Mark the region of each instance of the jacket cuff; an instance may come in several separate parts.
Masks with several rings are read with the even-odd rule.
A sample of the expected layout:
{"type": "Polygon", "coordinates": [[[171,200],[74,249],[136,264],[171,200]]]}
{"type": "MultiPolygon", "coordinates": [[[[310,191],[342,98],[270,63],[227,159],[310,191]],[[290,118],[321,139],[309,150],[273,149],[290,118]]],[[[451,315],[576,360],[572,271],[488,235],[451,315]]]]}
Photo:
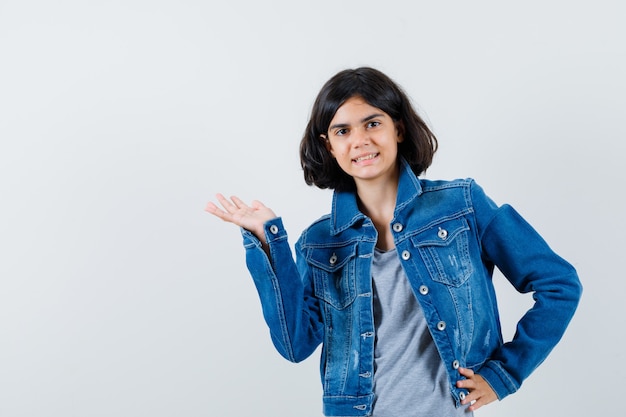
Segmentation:
{"type": "MultiPolygon", "coordinates": [[[[267,221],[264,225],[264,230],[266,241],[268,245],[275,241],[283,239],[287,237],[287,233],[283,225],[281,216],[267,221]]],[[[246,229],[240,228],[243,239],[244,246],[248,248],[256,246],[261,248],[261,242],[253,233],[246,229]]]]}
{"type": "Polygon", "coordinates": [[[490,386],[496,394],[499,400],[501,400],[507,396],[517,391],[520,387],[509,375],[499,363],[495,361],[489,361],[481,368],[477,372],[490,386]]]}

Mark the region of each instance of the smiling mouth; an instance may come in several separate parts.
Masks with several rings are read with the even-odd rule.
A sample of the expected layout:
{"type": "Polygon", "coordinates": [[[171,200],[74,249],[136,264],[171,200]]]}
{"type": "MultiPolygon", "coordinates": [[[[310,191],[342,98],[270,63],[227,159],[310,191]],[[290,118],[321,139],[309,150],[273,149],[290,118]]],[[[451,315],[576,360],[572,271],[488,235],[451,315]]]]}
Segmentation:
{"type": "Polygon", "coordinates": [[[366,160],[370,160],[378,156],[380,154],[378,153],[373,153],[371,154],[359,157],[355,159],[353,159],[353,162],[358,163],[366,160]]]}

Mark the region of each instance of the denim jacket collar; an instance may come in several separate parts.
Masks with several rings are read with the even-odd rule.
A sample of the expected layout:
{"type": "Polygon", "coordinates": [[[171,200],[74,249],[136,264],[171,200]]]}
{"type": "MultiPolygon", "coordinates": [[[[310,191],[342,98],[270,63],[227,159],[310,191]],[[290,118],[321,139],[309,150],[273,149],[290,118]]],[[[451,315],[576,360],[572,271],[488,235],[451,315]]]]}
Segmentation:
{"type": "MultiPolygon", "coordinates": [[[[335,236],[353,225],[359,220],[367,218],[360,210],[358,206],[357,195],[356,191],[335,191],[333,195],[331,214],[331,234],[335,236]]],[[[397,198],[394,214],[395,215],[414,199],[422,193],[422,189],[421,184],[404,158],[400,157],[400,168],[397,198]]]]}

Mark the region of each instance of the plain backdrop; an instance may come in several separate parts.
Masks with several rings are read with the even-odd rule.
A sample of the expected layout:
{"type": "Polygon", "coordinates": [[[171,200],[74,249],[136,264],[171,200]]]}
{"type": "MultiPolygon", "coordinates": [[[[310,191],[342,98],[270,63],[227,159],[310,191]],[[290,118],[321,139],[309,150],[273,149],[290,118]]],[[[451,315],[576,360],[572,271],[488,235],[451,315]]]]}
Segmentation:
{"type": "MultiPolygon", "coordinates": [[[[280,358],[271,344],[255,289],[245,267],[240,231],[202,211],[217,192],[237,195],[245,200],[260,199],[283,217],[292,244],[308,224],[329,210],[331,193],[304,185],[297,150],[314,99],[322,84],[339,70],[364,65],[379,68],[403,86],[438,137],[441,147],[426,177],[442,179],[474,177],[497,203],[511,203],[538,229],[554,249],[577,267],[585,288],[581,305],[561,343],[515,395],[481,409],[477,416],[614,416],[623,414],[624,336],[626,321],[624,265],[624,157],[626,153],[626,8],[621,1],[298,1],[280,0],[204,1],[194,0],[56,1],[0,0],[0,417],[183,416],[321,416],[321,387],[318,371],[319,352],[297,366],[280,358]]],[[[531,305],[531,297],[518,295],[497,274],[504,338],[512,337],[517,319],[531,305]]]]}

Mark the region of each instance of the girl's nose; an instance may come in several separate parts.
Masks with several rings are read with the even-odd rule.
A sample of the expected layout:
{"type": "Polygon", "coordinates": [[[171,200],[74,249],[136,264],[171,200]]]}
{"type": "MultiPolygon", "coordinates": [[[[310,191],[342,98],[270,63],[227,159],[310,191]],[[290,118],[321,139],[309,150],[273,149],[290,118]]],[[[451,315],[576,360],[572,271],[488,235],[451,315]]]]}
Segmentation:
{"type": "Polygon", "coordinates": [[[353,138],[353,145],[356,147],[362,146],[370,143],[369,132],[365,129],[357,129],[354,131],[353,138]]]}

